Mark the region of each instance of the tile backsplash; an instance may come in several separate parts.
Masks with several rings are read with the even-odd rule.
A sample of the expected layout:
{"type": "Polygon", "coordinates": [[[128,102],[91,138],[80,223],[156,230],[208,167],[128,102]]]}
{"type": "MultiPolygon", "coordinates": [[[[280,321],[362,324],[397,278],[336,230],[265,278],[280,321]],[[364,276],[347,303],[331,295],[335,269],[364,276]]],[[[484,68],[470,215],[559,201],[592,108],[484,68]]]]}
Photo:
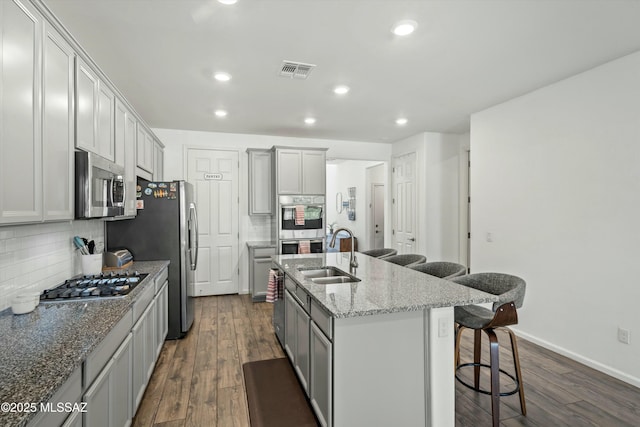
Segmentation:
{"type": "Polygon", "coordinates": [[[83,220],[51,223],[0,227],[0,310],[10,307],[11,301],[15,295],[25,291],[40,291],[52,287],[81,272],[79,253],[73,244],[73,237],[77,235],[95,241],[98,248],[104,248],[104,228],[102,220],[83,220]]]}

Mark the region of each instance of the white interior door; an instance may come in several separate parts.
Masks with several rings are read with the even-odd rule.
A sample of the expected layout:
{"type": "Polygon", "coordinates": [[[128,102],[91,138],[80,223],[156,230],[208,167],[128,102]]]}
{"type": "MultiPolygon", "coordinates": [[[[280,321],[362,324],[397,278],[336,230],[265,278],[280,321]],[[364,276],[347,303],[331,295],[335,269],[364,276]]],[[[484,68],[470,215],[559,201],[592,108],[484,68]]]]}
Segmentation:
{"type": "Polygon", "coordinates": [[[373,249],[384,248],[384,231],[385,227],[384,218],[384,193],[385,189],[383,184],[374,184],[373,187],[372,209],[373,213],[373,249]]]}
{"type": "Polygon", "coordinates": [[[417,215],[416,194],[416,153],[410,153],[405,155],[393,158],[392,171],[392,195],[393,229],[392,236],[394,247],[398,250],[398,254],[412,253],[416,253],[416,219],[417,215]]]}
{"type": "Polygon", "coordinates": [[[199,251],[194,290],[194,296],[214,295],[238,293],[239,277],[239,205],[238,184],[239,154],[235,151],[188,149],[187,160],[188,181],[195,186],[195,202],[198,208],[199,251]]]}

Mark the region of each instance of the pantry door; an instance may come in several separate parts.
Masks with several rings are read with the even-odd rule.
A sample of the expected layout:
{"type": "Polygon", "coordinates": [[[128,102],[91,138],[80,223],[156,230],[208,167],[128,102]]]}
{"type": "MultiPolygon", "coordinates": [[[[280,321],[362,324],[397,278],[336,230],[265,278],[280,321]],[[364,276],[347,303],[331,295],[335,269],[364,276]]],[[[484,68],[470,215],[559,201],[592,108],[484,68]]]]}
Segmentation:
{"type": "Polygon", "coordinates": [[[194,289],[192,291],[192,296],[216,295],[238,293],[239,287],[239,172],[239,153],[235,151],[200,149],[187,149],[187,180],[195,186],[195,200],[198,216],[199,257],[194,289]]]}

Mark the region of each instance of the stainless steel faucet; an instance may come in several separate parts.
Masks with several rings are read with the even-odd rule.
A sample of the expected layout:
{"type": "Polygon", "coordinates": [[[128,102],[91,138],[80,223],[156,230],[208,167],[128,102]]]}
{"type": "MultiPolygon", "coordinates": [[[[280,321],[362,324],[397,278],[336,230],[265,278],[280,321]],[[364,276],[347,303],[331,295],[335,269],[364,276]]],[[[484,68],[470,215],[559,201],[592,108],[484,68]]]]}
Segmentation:
{"type": "Polygon", "coordinates": [[[347,228],[341,227],[333,231],[334,233],[329,246],[334,249],[337,235],[340,231],[344,231],[348,233],[351,239],[350,268],[358,268],[358,263],[356,257],[354,253],[355,244],[353,232],[347,228]]]}

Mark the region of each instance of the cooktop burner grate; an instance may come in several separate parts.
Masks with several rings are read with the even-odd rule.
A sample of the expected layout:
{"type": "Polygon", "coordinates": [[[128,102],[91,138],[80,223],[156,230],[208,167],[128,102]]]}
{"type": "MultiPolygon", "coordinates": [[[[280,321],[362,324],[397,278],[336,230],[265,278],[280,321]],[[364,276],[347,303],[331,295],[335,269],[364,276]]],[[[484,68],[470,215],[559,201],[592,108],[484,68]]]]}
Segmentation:
{"type": "Polygon", "coordinates": [[[63,283],[54,288],[46,290],[41,294],[40,298],[41,302],[65,301],[101,298],[106,298],[123,297],[133,290],[148,274],[142,273],[126,271],[117,273],[113,272],[109,273],[103,273],[96,275],[87,275],[75,277],[67,280],[63,283]]]}

